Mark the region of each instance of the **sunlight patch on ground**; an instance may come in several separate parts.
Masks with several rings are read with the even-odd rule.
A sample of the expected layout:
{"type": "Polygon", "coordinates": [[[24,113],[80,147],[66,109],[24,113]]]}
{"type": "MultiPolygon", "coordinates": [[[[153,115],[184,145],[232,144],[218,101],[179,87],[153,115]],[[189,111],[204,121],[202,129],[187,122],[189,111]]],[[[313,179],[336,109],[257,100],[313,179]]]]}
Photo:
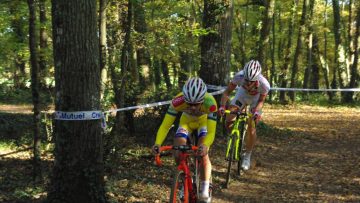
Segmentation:
{"type": "Polygon", "coordinates": [[[355,195],[351,194],[347,195],[329,194],[330,193],[319,192],[318,196],[321,200],[326,201],[334,202],[343,201],[350,202],[348,201],[358,202],[356,201],[360,199],[360,197],[359,195],[355,195]]]}
{"type": "Polygon", "coordinates": [[[32,150],[20,151],[18,153],[19,148],[15,148],[10,146],[2,145],[0,145],[0,159],[15,159],[24,160],[28,160],[32,158],[32,150]]]}
{"type": "Polygon", "coordinates": [[[4,104],[0,104],[0,112],[12,113],[16,113],[31,114],[32,112],[33,106],[31,105],[22,105],[16,104],[18,105],[4,104]]]}
{"type": "Polygon", "coordinates": [[[360,186],[360,177],[356,177],[358,178],[354,178],[353,181],[357,182],[360,186]]]}

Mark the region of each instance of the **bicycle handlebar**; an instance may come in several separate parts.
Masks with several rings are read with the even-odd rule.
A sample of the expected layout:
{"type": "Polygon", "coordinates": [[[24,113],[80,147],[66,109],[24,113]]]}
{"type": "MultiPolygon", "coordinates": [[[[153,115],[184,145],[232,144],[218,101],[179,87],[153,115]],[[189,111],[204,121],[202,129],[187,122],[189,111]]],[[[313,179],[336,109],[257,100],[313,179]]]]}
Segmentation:
{"type": "MultiPolygon", "coordinates": [[[[251,113],[243,112],[236,110],[235,111],[226,110],[224,111],[224,115],[227,114],[232,114],[238,116],[236,117],[245,116],[250,116],[251,118],[252,114],[251,113]]],[[[222,123],[223,121],[224,116],[221,116],[220,122],[222,123]]]]}
{"type": "Polygon", "coordinates": [[[232,114],[240,116],[243,115],[243,116],[247,116],[249,113],[244,112],[236,111],[225,110],[225,114],[232,114]]]}
{"type": "Polygon", "coordinates": [[[174,150],[178,150],[183,152],[190,151],[197,151],[199,147],[197,146],[187,145],[173,146],[169,145],[171,146],[161,146],[158,151],[159,151],[159,153],[155,155],[155,161],[157,166],[161,166],[162,164],[162,162],[160,158],[160,152],[163,151],[174,150]]]}

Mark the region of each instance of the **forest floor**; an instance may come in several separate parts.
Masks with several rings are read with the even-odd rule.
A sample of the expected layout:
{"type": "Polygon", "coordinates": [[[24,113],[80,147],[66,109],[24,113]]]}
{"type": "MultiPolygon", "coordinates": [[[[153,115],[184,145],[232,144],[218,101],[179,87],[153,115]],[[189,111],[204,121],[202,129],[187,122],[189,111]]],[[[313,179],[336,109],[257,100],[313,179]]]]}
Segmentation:
{"type": "MultiPolygon", "coordinates": [[[[235,176],[228,189],[224,188],[226,165],[224,158],[226,138],[222,136],[217,136],[210,152],[213,168],[213,202],[217,203],[236,202],[360,202],[360,109],[344,107],[322,107],[305,105],[289,106],[266,105],[264,109],[264,124],[260,126],[257,145],[253,153],[251,169],[240,176],[235,176]]],[[[171,174],[174,168],[171,156],[162,157],[165,163],[163,167],[154,166],[150,153],[151,143],[143,143],[135,142],[135,140],[128,140],[128,146],[115,161],[106,166],[106,185],[107,195],[110,202],[168,202],[171,182],[171,174]]],[[[27,151],[0,157],[0,202],[38,202],[46,198],[45,185],[32,186],[31,181],[31,170],[30,151],[27,151]]],[[[44,169],[50,171],[51,159],[44,163],[44,169]]],[[[9,151],[0,151],[0,155],[11,152],[9,151]]]]}

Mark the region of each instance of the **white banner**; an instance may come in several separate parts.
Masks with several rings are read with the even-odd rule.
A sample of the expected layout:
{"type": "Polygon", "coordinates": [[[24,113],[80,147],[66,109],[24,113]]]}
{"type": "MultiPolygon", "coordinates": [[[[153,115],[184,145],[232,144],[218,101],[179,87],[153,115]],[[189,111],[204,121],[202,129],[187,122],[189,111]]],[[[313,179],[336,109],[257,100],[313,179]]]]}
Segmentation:
{"type": "Polygon", "coordinates": [[[83,111],[69,112],[59,111],[55,111],[54,114],[54,118],[57,120],[91,120],[102,119],[103,117],[103,113],[100,111],[83,111]]]}

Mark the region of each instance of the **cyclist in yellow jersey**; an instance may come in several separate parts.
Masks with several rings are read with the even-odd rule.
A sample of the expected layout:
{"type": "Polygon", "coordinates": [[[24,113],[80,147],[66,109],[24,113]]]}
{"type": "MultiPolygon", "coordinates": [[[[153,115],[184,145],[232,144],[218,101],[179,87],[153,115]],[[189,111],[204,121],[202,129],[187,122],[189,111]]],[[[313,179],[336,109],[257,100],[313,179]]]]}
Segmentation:
{"type": "MultiPolygon", "coordinates": [[[[215,138],[217,104],[213,96],[207,92],[206,86],[202,79],[195,77],[191,77],[185,84],[182,92],[175,96],[170,105],[162,123],[157,133],[155,144],[153,147],[153,153],[160,153],[158,149],[164,141],[170,128],[175,120],[178,113],[182,112],[180,119],[179,126],[176,132],[174,140],[174,145],[185,145],[189,139],[189,135],[195,130],[197,130],[198,142],[199,148],[198,152],[202,157],[202,161],[200,173],[201,183],[200,192],[200,199],[206,202],[209,198],[209,188],[211,173],[211,163],[208,155],[208,151],[215,138]]],[[[175,154],[175,159],[177,159],[177,154],[175,154]]]]}

